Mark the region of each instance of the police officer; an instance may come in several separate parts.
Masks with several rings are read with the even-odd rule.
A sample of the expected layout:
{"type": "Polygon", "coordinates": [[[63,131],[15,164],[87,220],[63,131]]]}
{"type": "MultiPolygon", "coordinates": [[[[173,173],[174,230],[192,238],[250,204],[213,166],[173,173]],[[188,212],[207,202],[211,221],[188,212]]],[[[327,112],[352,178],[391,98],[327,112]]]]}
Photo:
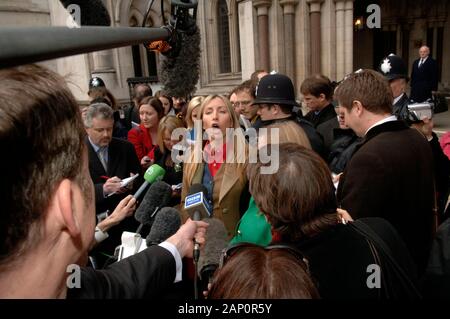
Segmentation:
{"type": "Polygon", "coordinates": [[[379,66],[379,72],[384,75],[389,82],[393,95],[394,99],[393,106],[393,113],[399,119],[408,120],[408,110],[409,98],[406,92],[409,79],[407,75],[407,69],[406,65],[402,59],[398,56],[394,54],[390,54],[382,60],[379,66]]]}
{"type": "Polygon", "coordinates": [[[256,90],[256,97],[252,105],[258,105],[258,109],[257,113],[260,117],[261,121],[260,126],[254,126],[257,130],[261,127],[267,126],[276,122],[292,120],[297,122],[305,132],[309,140],[313,150],[317,152],[322,158],[326,159],[326,153],[322,137],[317,132],[311,123],[297,116],[293,111],[294,106],[299,107],[299,105],[295,99],[295,91],[291,79],[285,75],[281,74],[270,74],[261,78],[256,90]]]}

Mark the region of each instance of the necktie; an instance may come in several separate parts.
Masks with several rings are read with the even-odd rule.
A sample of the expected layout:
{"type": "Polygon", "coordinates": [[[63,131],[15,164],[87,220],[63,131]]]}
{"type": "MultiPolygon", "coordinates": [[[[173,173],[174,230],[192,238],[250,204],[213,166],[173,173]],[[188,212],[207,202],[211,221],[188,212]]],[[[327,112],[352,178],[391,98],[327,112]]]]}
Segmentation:
{"type": "Polygon", "coordinates": [[[423,63],[423,59],[421,59],[419,63],[419,69],[421,67],[423,63]]]}
{"type": "Polygon", "coordinates": [[[103,166],[105,170],[106,173],[107,169],[107,163],[106,152],[106,148],[104,147],[100,148],[99,148],[97,152],[98,156],[99,159],[103,166]]]}

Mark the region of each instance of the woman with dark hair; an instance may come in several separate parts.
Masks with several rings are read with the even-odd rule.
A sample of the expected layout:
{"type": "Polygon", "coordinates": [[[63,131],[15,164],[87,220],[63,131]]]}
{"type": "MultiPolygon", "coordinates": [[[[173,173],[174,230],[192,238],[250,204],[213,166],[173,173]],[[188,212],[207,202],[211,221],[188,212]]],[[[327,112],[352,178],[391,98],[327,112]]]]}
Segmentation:
{"type": "Polygon", "coordinates": [[[279,170],[274,174],[260,174],[260,168],[269,165],[264,163],[249,164],[248,175],[250,182],[250,190],[258,207],[264,214],[282,242],[293,244],[303,253],[309,262],[311,275],[316,281],[321,298],[362,298],[366,299],[379,298],[420,298],[415,285],[415,272],[414,265],[403,242],[392,226],[385,220],[378,218],[367,218],[348,223],[341,218],[337,211],[337,203],[331,175],[326,163],[312,151],[293,143],[279,144],[279,170]]]}
{"type": "Polygon", "coordinates": [[[173,102],[172,97],[169,96],[163,91],[160,90],[155,93],[155,97],[158,98],[161,102],[163,106],[164,110],[164,115],[175,115],[175,113],[173,109],[173,102]]]}
{"type": "Polygon", "coordinates": [[[141,166],[145,169],[151,165],[154,161],[154,152],[157,145],[158,126],[160,120],[164,115],[164,110],[162,104],[159,99],[151,97],[144,97],[140,102],[139,107],[140,125],[131,129],[128,133],[128,140],[134,145],[138,158],[141,162],[141,166]]]}
{"type": "Polygon", "coordinates": [[[221,268],[216,271],[208,294],[208,298],[213,299],[318,299],[319,295],[308,273],[307,264],[300,252],[287,246],[281,245],[269,246],[264,248],[256,245],[246,244],[240,244],[235,246],[231,246],[223,255],[223,264],[221,268]]]}

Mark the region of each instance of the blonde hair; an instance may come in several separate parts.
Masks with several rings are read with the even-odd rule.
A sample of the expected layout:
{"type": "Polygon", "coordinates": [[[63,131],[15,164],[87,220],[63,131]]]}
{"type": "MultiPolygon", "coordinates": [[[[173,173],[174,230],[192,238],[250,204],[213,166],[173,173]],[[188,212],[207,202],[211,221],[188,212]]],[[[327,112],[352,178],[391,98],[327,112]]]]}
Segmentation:
{"type": "Polygon", "coordinates": [[[266,138],[266,143],[269,143],[274,132],[272,129],[278,129],[279,133],[279,140],[277,144],[290,143],[294,143],[302,146],[308,149],[312,149],[310,142],[305,132],[296,122],[292,121],[286,121],[282,122],[277,122],[267,126],[267,130],[260,130],[260,134],[259,138],[264,137],[266,138]]]}
{"type": "Polygon", "coordinates": [[[194,126],[194,124],[192,120],[192,114],[193,110],[200,106],[202,106],[201,105],[205,98],[202,96],[197,96],[193,98],[192,98],[189,103],[187,108],[185,120],[188,129],[192,129],[194,126]]]}
{"type": "MultiPolygon", "coordinates": [[[[245,178],[245,171],[248,160],[248,148],[237,116],[228,98],[222,95],[210,95],[205,98],[200,107],[199,114],[201,121],[203,118],[203,111],[208,104],[215,99],[221,99],[224,103],[232,121],[230,128],[235,128],[234,141],[226,141],[233,143],[233,154],[231,154],[233,159],[233,165],[236,165],[236,169],[243,172],[240,178],[242,182],[245,178]]],[[[189,162],[184,164],[183,179],[189,186],[199,165],[194,159],[195,151],[193,150],[189,159],[189,162]]],[[[198,139],[198,136],[201,140],[203,134],[196,133],[195,147],[203,147],[203,141],[198,139]]],[[[230,154],[227,154],[227,159],[229,158],[230,154]]]]}
{"type": "Polygon", "coordinates": [[[183,121],[176,116],[172,115],[167,115],[160,120],[158,128],[157,141],[160,150],[163,155],[166,151],[166,149],[164,143],[164,134],[166,130],[171,134],[177,128],[184,128],[183,121]]]}

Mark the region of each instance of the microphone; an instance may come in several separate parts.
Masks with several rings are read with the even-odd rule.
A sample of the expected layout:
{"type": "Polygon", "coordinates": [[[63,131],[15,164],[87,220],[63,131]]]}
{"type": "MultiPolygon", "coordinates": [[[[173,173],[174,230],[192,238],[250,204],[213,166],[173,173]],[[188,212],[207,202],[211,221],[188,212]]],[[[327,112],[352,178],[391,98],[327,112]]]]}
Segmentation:
{"type": "Polygon", "coordinates": [[[201,219],[210,217],[212,209],[207,201],[205,194],[209,193],[208,192],[205,186],[201,184],[193,184],[190,188],[188,193],[185,199],[185,203],[184,208],[188,213],[194,221],[198,221],[201,219]]]}
{"type": "Polygon", "coordinates": [[[138,199],[144,190],[145,190],[148,185],[161,180],[164,176],[165,175],[165,171],[162,167],[157,164],[152,164],[146,171],[144,175],[144,181],[143,183],[136,192],[133,196],[134,198],[138,199]]]}
{"type": "Polygon", "coordinates": [[[173,31],[170,44],[171,48],[166,55],[164,52],[161,56],[161,68],[160,79],[163,85],[163,89],[169,96],[178,97],[187,97],[192,95],[196,89],[196,85],[199,81],[200,59],[200,31],[195,23],[193,27],[193,32],[181,32],[173,31]]]}
{"type": "Polygon", "coordinates": [[[136,232],[137,234],[142,230],[142,226],[149,226],[152,224],[153,218],[156,214],[161,208],[169,205],[170,203],[172,193],[172,189],[170,185],[162,181],[158,181],[151,185],[144,197],[141,203],[137,209],[135,213],[135,219],[141,224],[136,232]]]}
{"type": "Polygon", "coordinates": [[[152,245],[156,245],[164,241],[171,236],[177,232],[181,225],[181,219],[180,214],[175,208],[169,207],[163,207],[160,211],[156,216],[149,234],[146,239],[146,243],[147,247],[152,245]]]}
{"type": "Polygon", "coordinates": [[[198,273],[199,277],[203,280],[212,278],[214,273],[219,266],[222,252],[228,245],[229,241],[228,240],[227,231],[224,224],[221,220],[214,218],[207,218],[202,220],[206,222],[210,225],[209,226],[206,233],[207,239],[201,256],[198,262],[198,273]]]}

